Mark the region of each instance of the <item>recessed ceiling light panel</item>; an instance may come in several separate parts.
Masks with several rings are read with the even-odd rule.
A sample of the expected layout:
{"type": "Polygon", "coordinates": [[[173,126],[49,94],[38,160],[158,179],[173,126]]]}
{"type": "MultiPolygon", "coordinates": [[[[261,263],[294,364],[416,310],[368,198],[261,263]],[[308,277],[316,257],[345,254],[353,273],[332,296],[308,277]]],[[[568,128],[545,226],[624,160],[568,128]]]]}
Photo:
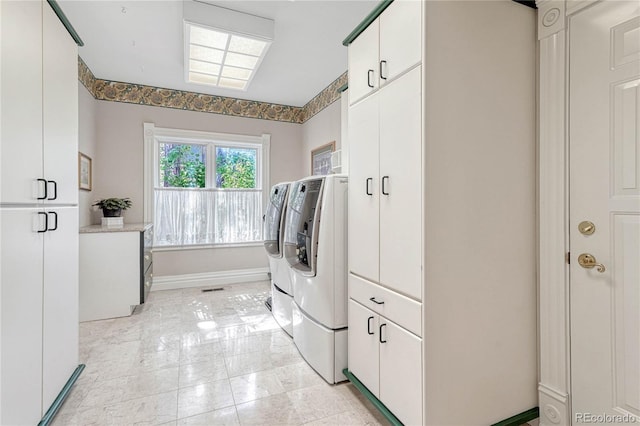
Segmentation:
{"type": "Polygon", "coordinates": [[[185,66],[185,78],[187,82],[238,90],[246,90],[251,82],[271,43],[273,32],[273,21],[231,10],[196,2],[185,2],[184,10],[185,66]],[[258,29],[259,35],[254,30],[252,34],[243,33],[248,28],[258,29]]]}

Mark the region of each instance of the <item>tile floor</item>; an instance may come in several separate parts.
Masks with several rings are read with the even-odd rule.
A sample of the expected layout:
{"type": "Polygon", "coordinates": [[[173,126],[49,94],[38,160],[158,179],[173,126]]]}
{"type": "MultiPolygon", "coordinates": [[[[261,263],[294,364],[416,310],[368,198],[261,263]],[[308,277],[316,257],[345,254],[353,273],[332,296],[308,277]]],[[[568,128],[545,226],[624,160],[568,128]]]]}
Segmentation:
{"type": "Polygon", "coordinates": [[[87,366],[54,421],[55,425],[118,425],[137,424],[200,425],[252,425],[256,424],[319,425],[351,425],[388,424],[372,405],[348,382],[330,387],[304,362],[292,341],[278,326],[263,303],[269,294],[269,282],[229,285],[222,291],[203,293],[200,288],[152,292],[147,303],[131,317],[80,323],[80,362],[87,366]]]}

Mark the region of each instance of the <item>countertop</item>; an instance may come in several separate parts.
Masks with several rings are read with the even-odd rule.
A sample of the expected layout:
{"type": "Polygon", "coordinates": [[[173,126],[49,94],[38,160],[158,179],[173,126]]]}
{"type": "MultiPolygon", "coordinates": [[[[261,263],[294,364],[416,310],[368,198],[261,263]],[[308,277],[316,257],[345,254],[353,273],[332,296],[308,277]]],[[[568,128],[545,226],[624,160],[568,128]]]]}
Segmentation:
{"type": "Polygon", "coordinates": [[[125,223],[120,227],[113,226],[91,225],[82,227],[78,230],[80,234],[87,233],[96,233],[119,232],[143,232],[152,227],[154,225],[151,223],[125,223]]]}

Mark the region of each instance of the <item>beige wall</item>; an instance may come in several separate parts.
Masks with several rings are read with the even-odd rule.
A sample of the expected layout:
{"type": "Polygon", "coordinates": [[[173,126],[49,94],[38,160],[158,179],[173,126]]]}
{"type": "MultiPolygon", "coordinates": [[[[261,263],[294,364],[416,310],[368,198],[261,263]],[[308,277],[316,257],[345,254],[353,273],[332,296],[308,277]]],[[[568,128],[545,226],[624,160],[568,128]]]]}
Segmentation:
{"type": "MultiPolygon", "coordinates": [[[[124,212],[124,222],[141,222],[143,218],[143,122],[150,122],[159,127],[256,135],[271,134],[270,183],[298,179],[304,174],[300,159],[302,155],[302,126],[298,124],[244,118],[155,107],[103,101],[97,101],[96,122],[97,146],[94,156],[94,189],[92,199],[111,197],[130,197],[133,202],[132,208],[124,212]]],[[[263,248],[259,247],[225,248],[160,251],[154,252],[154,275],[163,276],[265,267],[269,264],[263,248]]],[[[99,221],[99,216],[95,216],[94,222],[99,221]]]]}
{"type": "Polygon", "coordinates": [[[512,1],[482,1],[436,2],[426,2],[425,72],[425,159],[425,270],[424,323],[426,393],[424,397],[427,424],[455,424],[494,423],[537,405],[536,282],[536,12],[512,1]],[[491,396],[492,404],[477,396],[483,393],[491,396]]]}
{"type": "Polygon", "coordinates": [[[330,105],[310,119],[302,125],[303,141],[302,164],[304,176],[311,175],[311,163],[310,156],[313,149],[326,144],[332,141],[336,141],[336,150],[341,149],[341,103],[339,99],[330,105]]]}
{"type": "MultiPolygon", "coordinates": [[[[78,91],[79,95],[79,151],[94,159],[96,155],[97,144],[96,137],[96,114],[97,102],[82,84],[78,82],[79,87],[78,91]]],[[[91,205],[95,199],[95,191],[79,190],[79,223],[80,227],[92,224],[91,205]]],[[[96,164],[94,160],[93,165],[93,176],[95,177],[96,164]]]]}

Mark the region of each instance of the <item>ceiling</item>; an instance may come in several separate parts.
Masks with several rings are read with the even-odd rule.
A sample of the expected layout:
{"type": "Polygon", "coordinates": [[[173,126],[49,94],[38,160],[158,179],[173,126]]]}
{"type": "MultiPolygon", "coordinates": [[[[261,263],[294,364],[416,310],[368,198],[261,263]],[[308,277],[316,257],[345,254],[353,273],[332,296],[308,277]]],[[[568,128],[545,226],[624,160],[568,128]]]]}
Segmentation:
{"type": "Polygon", "coordinates": [[[59,0],[59,4],[86,45],[79,48],[79,54],[97,78],[117,81],[295,106],[303,106],[347,69],[347,50],[341,42],[377,4],[379,0],[277,0],[249,1],[241,0],[207,1],[215,5],[275,20],[275,38],[248,89],[244,91],[224,89],[184,82],[182,1],[169,0],[155,1],[143,0],[129,1],[107,0],[59,0]]]}

